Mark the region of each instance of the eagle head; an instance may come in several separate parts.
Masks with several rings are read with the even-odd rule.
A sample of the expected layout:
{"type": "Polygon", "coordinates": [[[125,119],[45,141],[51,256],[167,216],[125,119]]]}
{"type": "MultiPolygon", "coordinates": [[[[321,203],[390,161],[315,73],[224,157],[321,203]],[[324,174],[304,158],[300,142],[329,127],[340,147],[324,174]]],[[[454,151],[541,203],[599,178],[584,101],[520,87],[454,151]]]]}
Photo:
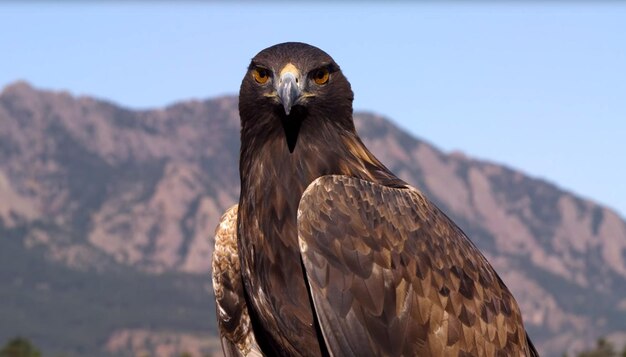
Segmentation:
{"type": "Polygon", "coordinates": [[[261,51],[252,60],[241,83],[239,108],[243,133],[251,130],[256,137],[261,133],[269,134],[282,129],[286,135],[290,151],[293,151],[300,129],[304,122],[316,122],[311,126],[329,125],[338,125],[345,129],[353,130],[352,113],[353,94],[350,84],[341,71],[339,66],[328,54],[316,47],[304,43],[288,42],[272,46],[261,51]]]}

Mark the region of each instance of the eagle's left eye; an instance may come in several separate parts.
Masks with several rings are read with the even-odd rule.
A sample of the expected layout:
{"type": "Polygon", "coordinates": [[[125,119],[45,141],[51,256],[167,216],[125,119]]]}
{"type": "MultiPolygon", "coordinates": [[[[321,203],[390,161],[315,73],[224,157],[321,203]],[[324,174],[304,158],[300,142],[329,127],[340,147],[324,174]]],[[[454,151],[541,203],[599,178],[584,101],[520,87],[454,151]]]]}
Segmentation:
{"type": "Polygon", "coordinates": [[[320,68],[313,73],[313,79],[316,84],[321,85],[325,84],[328,82],[329,78],[329,70],[326,68],[320,68]]]}
{"type": "Polygon", "coordinates": [[[256,82],[260,84],[265,84],[269,79],[269,73],[267,69],[258,67],[260,68],[255,68],[253,71],[253,76],[256,82]]]}

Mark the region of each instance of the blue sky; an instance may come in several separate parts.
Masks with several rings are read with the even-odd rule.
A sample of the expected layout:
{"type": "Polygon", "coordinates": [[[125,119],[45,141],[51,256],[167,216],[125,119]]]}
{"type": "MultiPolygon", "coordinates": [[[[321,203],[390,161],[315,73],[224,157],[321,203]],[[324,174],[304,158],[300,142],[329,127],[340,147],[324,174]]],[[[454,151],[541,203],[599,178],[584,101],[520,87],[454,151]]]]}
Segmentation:
{"type": "Polygon", "coordinates": [[[181,100],[236,94],[249,59],[260,50],[279,41],[303,41],[319,46],[334,57],[354,86],[356,110],[369,110],[390,118],[400,126],[444,150],[461,150],[468,155],[501,163],[555,183],[561,187],[615,208],[626,218],[626,4],[615,2],[529,2],[502,4],[488,1],[470,5],[457,2],[415,4],[403,3],[306,3],[298,5],[276,2],[257,5],[253,3],[149,2],[120,2],[0,3],[0,88],[21,78],[44,89],[57,89],[104,98],[132,108],[160,107],[181,100]]]}

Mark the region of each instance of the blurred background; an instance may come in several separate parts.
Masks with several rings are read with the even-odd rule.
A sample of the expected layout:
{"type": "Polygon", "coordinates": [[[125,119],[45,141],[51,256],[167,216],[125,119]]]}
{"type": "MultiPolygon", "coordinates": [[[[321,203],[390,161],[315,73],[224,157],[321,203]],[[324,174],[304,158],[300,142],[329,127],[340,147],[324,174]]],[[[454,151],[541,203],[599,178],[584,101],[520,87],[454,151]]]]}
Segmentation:
{"type": "Polygon", "coordinates": [[[626,5],[619,2],[427,2],[305,3],[267,2],[96,2],[10,2],[0,4],[0,218],[0,344],[34,344],[46,355],[219,355],[209,274],[213,230],[222,211],[238,200],[238,137],[237,90],[251,58],[263,48],[285,41],[302,41],[321,47],[337,61],[353,86],[357,125],[368,146],[393,171],[421,189],[458,222],[490,259],[520,303],[531,336],[544,356],[576,355],[596,347],[608,355],[621,353],[626,338],[626,5]]]}

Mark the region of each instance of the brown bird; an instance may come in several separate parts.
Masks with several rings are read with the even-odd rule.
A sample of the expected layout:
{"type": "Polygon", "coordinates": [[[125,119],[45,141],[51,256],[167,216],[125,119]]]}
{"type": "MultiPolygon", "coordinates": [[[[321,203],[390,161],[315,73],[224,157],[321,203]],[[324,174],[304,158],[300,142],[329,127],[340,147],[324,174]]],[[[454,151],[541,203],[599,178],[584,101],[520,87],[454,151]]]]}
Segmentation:
{"type": "Polygon", "coordinates": [[[241,189],[239,204],[228,210],[217,229],[213,268],[218,321],[225,355],[233,356],[538,356],[523,326],[520,309],[511,293],[485,258],[461,230],[417,189],[397,178],[366,148],[356,133],[352,109],[353,93],[348,81],[332,58],[320,49],[303,43],[283,43],[264,49],[252,59],[241,85],[239,104],[241,127],[240,177],[241,189]]]}

